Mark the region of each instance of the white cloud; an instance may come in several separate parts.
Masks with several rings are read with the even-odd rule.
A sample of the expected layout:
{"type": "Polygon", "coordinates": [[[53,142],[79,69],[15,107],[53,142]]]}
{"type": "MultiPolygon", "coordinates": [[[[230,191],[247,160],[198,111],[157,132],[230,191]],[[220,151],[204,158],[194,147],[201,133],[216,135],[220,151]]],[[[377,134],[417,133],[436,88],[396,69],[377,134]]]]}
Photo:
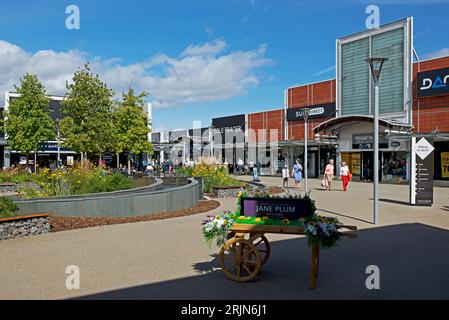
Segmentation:
{"type": "Polygon", "coordinates": [[[167,108],[192,103],[225,100],[244,93],[248,88],[257,86],[260,82],[255,70],[272,63],[269,59],[265,58],[266,45],[262,45],[254,50],[228,52],[227,43],[223,40],[220,39],[199,45],[189,45],[178,57],[170,57],[161,53],[140,62],[126,65],[121,63],[120,59],[105,60],[98,57],[92,58],[86,53],[74,50],[63,52],[56,52],[52,50],[42,50],[35,53],[30,53],[15,45],[5,41],[0,41],[0,99],[6,91],[14,91],[14,84],[18,84],[20,77],[27,72],[36,74],[46,87],[48,93],[60,95],[65,93],[65,82],[71,80],[74,72],[86,62],[90,60],[92,72],[99,73],[102,79],[119,95],[131,85],[138,90],[145,90],[149,92],[154,108],[167,108]]]}
{"type": "Polygon", "coordinates": [[[331,66],[331,67],[326,68],[317,72],[313,74],[314,78],[316,76],[319,76],[327,73],[331,71],[335,70],[335,66],[331,66]]]}
{"type": "Polygon", "coordinates": [[[441,57],[445,56],[449,56],[449,47],[445,47],[436,51],[428,53],[423,56],[423,59],[429,59],[441,57]]]}
{"type": "Polygon", "coordinates": [[[213,35],[215,31],[213,28],[209,27],[206,26],[205,28],[205,32],[209,35],[213,35]]]}

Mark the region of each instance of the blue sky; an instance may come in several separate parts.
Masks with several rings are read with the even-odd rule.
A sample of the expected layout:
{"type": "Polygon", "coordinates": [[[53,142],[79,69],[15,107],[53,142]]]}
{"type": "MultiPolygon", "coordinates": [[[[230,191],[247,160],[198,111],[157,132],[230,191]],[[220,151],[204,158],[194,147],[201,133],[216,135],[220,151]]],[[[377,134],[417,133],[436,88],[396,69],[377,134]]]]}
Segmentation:
{"type": "Polygon", "coordinates": [[[380,7],[380,23],[384,24],[409,16],[414,16],[415,48],[421,58],[449,54],[449,1],[443,0],[326,1],[204,0],[126,1],[122,0],[96,1],[73,0],[69,1],[40,0],[36,1],[1,1],[0,6],[0,91],[10,90],[24,72],[35,72],[46,86],[49,93],[63,94],[66,81],[77,67],[87,61],[117,93],[131,85],[150,92],[149,101],[154,101],[153,122],[155,128],[171,129],[191,127],[194,120],[200,120],[206,127],[213,117],[281,108],[283,104],[283,91],[290,86],[334,78],[335,40],[340,37],[364,30],[367,16],[365,9],[370,3],[380,7]],[[79,30],[66,30],[66,7],[71,4],[77,5],[80,9],[81,24],[79,30]]]}

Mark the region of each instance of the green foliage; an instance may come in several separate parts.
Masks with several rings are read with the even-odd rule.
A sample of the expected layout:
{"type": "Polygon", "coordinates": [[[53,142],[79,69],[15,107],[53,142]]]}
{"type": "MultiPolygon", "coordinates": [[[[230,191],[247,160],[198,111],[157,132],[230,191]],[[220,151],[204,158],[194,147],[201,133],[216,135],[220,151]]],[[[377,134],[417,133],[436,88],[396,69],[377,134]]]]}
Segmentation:
{"type": "Polygon", "coordinates": [[[84,69],[75,72],[72,83],[65,84],[68,90],[66,98],[62,104],[62,110],[66,117],[61,121],[60,130],[63,137],[65,138],[64,145],[69,148],[78,152],[85,152],[95,154],[101,154],[112,147],[113,142],[112,107],[112,103],[111,99],[115,93],[100,80],[98,75],[93,75],[90,71],[89,65],[85,64],[84,69]]]}
{"type": "Polygon", "coordinates": [[[145,153],[150,154],[153,150],[152,144],[148,140],[148,135],[151,131],[148,126],[148,119],[144,109],[145,104],[144,99],[147,95],[147,93],[143,91],[140,95],[136,96],[133,89],[129,88],[128,92],[123,94],[123,101],[117,105],[113,112],[114,132],[114,148],[116,153],[127,152],[129,156],[131,153],[136,154],[145,153]]]}
{"type": "Polygon", "coordinates": [[[17,150],[27,153],[39,150],[41,146],[39,142],[56,139],[56,131],[55,124],[50,115],[50,111],[48,107],[49,100],[46,96],[46,90],[35,75],[27,74],[21,80],[21,85],[14,88],[21,97],[11,99],[9,107],[5,114],[5,120],[1,120],[4,122],[8,136],[8,142],[10,149],[17,150]]]}
{"type": "Polygon", "coordinates": [[[211,192],[213,188],[224,187],[239,187],[244,186],[244,183],[236,179],[232,176],[228,172],[227,168],[220,166],[204,164],[199,164],[192,168],[179,168],[176,173],[191,177],[203,177],[204,186],[205,192],[211,192]]]}
{"type": "Polygon", "coordinates": [[[6,197],[1,197],[0,200],[0,218],[9,217],[15,216],[18,210],[18,208],[17,206],[10,198],[6,197]]]}
{"type": "Polygon", "coordinates": [[[58,170],[51,172],[47,168],[36,174],[26,175],[19,172],[4,172],[0,173],[0,178],[1,182],[13,182],[17,183],[32,182],[38,185],[37,188],[27,184],[23,185],[19,190],[19,194],[24,198],[54,197],[61,196],[78,195],[90,193],[107,192],[128,189],[133,187],[133,182],[125,176],[119,173],[111,173],[102,168],[92,167],[87,170],[82,170],[75,168],[68,171],[64,170],[58,170]]]}

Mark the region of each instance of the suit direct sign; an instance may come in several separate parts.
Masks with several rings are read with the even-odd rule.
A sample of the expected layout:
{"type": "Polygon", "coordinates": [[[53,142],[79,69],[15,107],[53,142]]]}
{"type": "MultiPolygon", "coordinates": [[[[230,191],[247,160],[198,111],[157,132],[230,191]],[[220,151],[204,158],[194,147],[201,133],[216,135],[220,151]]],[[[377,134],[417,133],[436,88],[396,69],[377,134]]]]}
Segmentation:
{"type": "Polygon", "coordinates": [[[310,209],[310,200],[304,199],[285,199],[263,198],[242,198],[241,203],[241,213],[246,216],[261,217],[268,217],[272,219],[282,219],[297,220],[300,218],[310,217],[313,213],[310,209]]]}
{"type": "Polygon", "coordinates": [[[417,93],[418,97],[422,97],[433,96],[438,95],[449,94],[449,68],[441,69],[423,72],[419,72],[417,75],[417,93]]]}
{"type": "MultiPolygon", "coordinates": [[[[336,107],[335,103],[327,103],[329,104],[316,105],[307,107],[309,110],[309,119],[315,118],[322,117],[330,117],[334,115],[336,111],[336,107]]],[[[287,109],[287,120],[289,121],[304,120],[304,110],[305,106],[300,108],[295,108],[287,109]]]]}

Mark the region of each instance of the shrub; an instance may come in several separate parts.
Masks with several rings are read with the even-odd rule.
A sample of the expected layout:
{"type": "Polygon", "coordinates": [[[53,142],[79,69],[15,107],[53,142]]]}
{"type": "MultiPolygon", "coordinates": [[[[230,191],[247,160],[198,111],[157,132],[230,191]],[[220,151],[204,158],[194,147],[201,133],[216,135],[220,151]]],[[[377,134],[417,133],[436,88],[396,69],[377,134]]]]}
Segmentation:
{"type": "Polygon", "coordinates": [[[215,165],[211,165],[202,163],[192,168],[182,168],[177,172],[188,176],[199,177],[203,177],[204,186],[205,192],[211,192],[212,188],[217,187],[228,187],[243,186],[243,183],[239,181],[230,175],[226,167],[215,165]]]}
{"type": "Polygon", "coordinates": [[[18,209],[17,205],[9,198],[7,197],[1,197],[0,200],[0,218],[6,217],[10,217],[15,216],[18,210],[18,209]]]}

